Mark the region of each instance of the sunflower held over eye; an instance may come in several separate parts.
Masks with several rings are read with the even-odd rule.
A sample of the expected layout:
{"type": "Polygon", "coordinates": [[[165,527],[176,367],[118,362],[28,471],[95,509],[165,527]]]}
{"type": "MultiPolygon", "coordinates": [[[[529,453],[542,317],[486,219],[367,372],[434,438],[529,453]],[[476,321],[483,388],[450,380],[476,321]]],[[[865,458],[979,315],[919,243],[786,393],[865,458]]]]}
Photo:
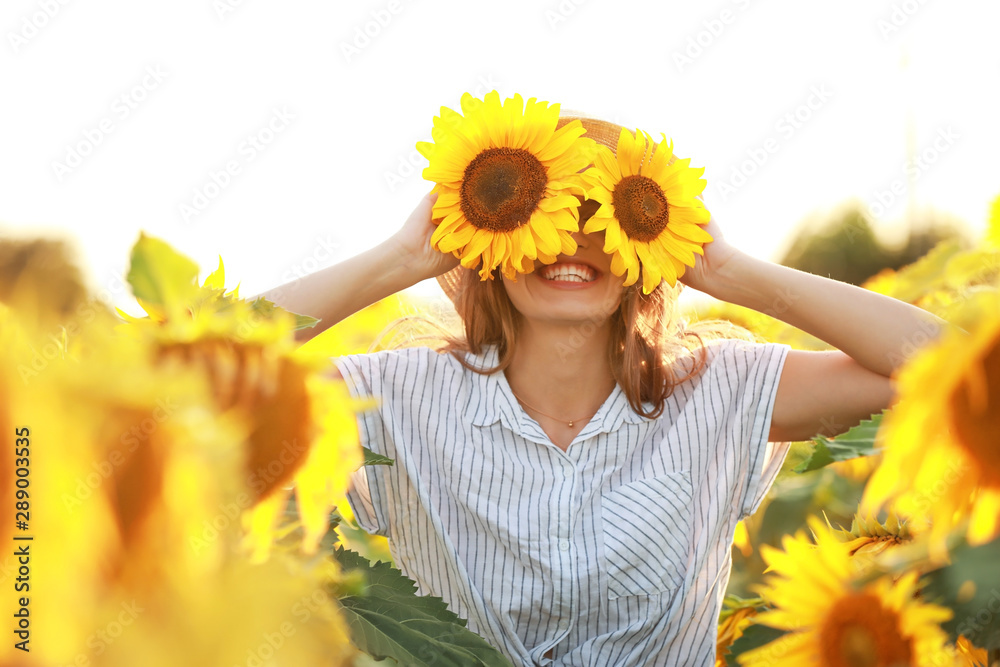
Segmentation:
{"type": "Polygon", "coordinates": [[[526,104],[519,94],[501,103],[497,91],[491,91],[481,101],[466,92],[461,101],[463,115],[444,107],[434,120],[433,143],[417,142],[417,150],[431,162],[422,175],[436,184],[431,191],[439,194],[432,213],[437,225],[430,244],[439,251],[453,253],[465,268],[475,268],[482,263],[479,275],[485,281],[498,266],[509,280],[516,280],[516,274],[533,272],[535,259],[551,264],[559,253],[574,254],[578,248],[571,234],[579,230],[579,204],[585,189],[578,173],[591,163],[596,142],[582,136],[586,132],[578,119],[558,129],[559,105],[528,99],[526,104]]]}
{"type": "Polygon", "coordinates": [[[952,617],[952,610],[918,600],[917,572],[907,572],[894,581],[887,575],[864,584],[859,580],[857,564],[852,562],[848,546],[838,541],[826,526],[814,518],[809,524],[817,540],[815,546],[801,530],[795,537],[787,536],[783,539],[783,551],[767,546],[760,550],[772,574],[758,591],[772,609],[755,615],[755,622],[788,631],[785,635],[767,644],[742,654],[738,660],[743,667],[779,664],[842,667],[857,665],[884,667],[903,665],[918,667],[954,663],[955,654],[939,624],[952,617]]]}
{"type": "Polygon", "coordinates": [[[668,143],[664,134],[661,143],[655,144],[649,134],[638,130],[633,134],[623,127],[617,145],[617,157],[605,146],[598,145],[594,166],[582,174],[588,186],[587,197],[603,204],[585,225],[584,232],[606,231],[605,252],[612,255],[611,271],[620,277],[627,272],[626,286],[634,284],[638,279],[641,264],[644,294],[649,294],[664,279],[672,286],[685,270],[685,266],[695,266],[694,253],[704,254],[703,244],[714,240],[703,227],[711,216],[697,196],[705,189],[704,168],[690,168],[690,158],[679,160],[674,157],[672,143],[668,143]]]}

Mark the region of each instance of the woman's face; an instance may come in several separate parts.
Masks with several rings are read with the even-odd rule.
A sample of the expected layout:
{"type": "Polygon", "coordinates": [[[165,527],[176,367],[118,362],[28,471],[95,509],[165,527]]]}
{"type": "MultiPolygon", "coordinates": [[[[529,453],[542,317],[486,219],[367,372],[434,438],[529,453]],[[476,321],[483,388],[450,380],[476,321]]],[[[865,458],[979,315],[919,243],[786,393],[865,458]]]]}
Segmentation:
{"type": "MultiPolygon", "coordinates": [[[[604,231],[586,234],[581,231],[572,233],[579,246],[575,255],[558,255],[555,264],[547,265],[536,259],[534,273],[518,274],[516,283],[503,278],[503,284],[514,307],[528,320],[544,321],[565,324],[588,322],[600,324],[607,320],[619,306],[623,290],[624,277],[615,276],[610,270],[611,256],[603,251],[605,236],[604,231]]],[[[586,221],[601,205],[591,199],[580,206],[581,230],[586,221]]]]}

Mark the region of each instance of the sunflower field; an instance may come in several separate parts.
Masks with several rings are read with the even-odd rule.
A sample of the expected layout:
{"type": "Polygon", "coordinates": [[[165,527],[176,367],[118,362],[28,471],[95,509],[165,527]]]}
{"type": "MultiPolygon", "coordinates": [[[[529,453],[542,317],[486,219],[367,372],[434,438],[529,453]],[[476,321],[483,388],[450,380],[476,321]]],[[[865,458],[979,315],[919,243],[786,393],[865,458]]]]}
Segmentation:
{"type": "MultiPolygon", "coordinates": [[[[507,665],[503,656],[475,634],[440,599],[415,595],[416,585],[393,567],[385,540],[361,532],[343,499],[351,474],[363,465],[393,465],[359,447],[355,413],[369,406],[352,399],[331,370],[330,356],[371,350],[386,325],[424,306],[398,296],[377,303],[300,346],[294,332],[316,321],[227,287],[223,264],[204,276],[194,262],[162,241],[142,234],[132,250],[128,282],[146,317],[129,317],[89,290],[62,242],[44,239],[0,241],[0,428],[8,442],[0,468],[3,610],[9,639],[0,648],[0,664],[61,666],[288,665],[507,665]]],[[[864,287],[921,306],[956,325],[956,330],[936,342],[917,337],[900,355],[897,404],[836,437],[796,443],[762,509],[737,528],[730,585],[719,624],[717,665],[985,665],[1000,659],[1000,199],[996,200],[986,235],[971,249],[947,240],[911,266],[877,274],[864,287]]],[[[824,344],[766,315],[723,304],[688,312],[688,318],[728,318],[766,339],[802,349],[824,349],[824,344]]]]}

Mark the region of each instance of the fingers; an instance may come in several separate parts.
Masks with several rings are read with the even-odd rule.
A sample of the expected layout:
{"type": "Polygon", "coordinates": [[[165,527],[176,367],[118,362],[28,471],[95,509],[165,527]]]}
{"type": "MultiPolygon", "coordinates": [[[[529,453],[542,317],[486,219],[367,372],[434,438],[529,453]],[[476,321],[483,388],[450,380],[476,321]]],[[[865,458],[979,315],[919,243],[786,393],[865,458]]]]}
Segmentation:
{"type": "Polygon", "coordinates": [[[429,223],[432,219],[433,215],[433,208],[439,195],[435,192],[429,192],[422,198],[414,210],[410,217],[418,219],[429,223]]]}
{"type": "Polygon", "coordinates": [[[426,205],[432,207],[436,202],[438,198],[438,193],[433,191],[433,190],[425,194],[421,202],[422,205],[426,205]]]}

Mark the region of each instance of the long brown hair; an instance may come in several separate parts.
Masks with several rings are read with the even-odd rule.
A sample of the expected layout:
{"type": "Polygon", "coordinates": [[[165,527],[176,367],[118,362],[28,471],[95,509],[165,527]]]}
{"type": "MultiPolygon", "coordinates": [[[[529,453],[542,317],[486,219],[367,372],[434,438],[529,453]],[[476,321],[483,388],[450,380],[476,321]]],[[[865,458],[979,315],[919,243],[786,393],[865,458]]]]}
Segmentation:
{"type": "MultiPolygon", "coordinates": [[[[683,285],[671,287],[663,282],[648,295],[642,294],[640,283],[624,288],[619,306],[610,316],[611,332],[607,353],[614,378],[636,413],[647,418],[658,418],[663,412],[666,400],[677,385],[701,373],[708,361],[705,346],[711,340],[726,338],[757,340],[751,332],[727,320],[706,320],[689,325],[681,315],[677,300],[683,285]]],[[[393,349],[418,345],[431,346],[441,353],[449,353],[469,371],[487,374],[503,371],[510,365],[518,339],[520,314],[510,300],[500,278],[482,281],[475,270],[464,270],[453,300],[458,322],[442,313],[414,315],[396,320],[382,334],[373,349],[393,349]],[[467,363],[466,354],[480,355],[489,344],[497,346],[498,362],[494,368],[481,370],[467,363]]],[[[581,323],[575,332],[582,336],[589,335],[600,322],[581,323]]],[[[565,344],[572,349],[574,342],[572,334],[565,344]]]]}

